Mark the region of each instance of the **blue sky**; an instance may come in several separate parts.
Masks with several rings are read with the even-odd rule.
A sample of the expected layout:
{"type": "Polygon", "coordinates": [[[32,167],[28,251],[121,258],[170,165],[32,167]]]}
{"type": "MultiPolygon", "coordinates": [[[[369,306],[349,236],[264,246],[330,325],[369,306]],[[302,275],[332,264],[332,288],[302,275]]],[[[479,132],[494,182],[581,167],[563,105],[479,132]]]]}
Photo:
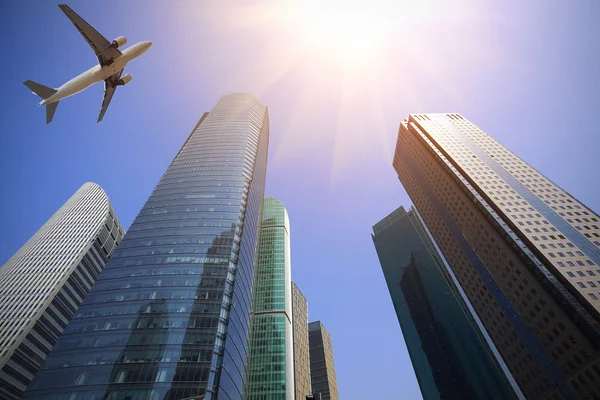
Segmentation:
{"type": "MultiPolygon", "coordinates": [[[[55,88],[97,62],[90,48],[54,3],[10,0],[0,4],[0,36],[4,38],[0,76],[2,91],[0,114],[0,264],[6,261],[85,181],[95,181],[106,190],[123,224],[128,227],[203,112],[209,111],[223,94],[252,91],[270,110],[271,134],[266,195],[274,195],[287,206],[291,222],[293,277],[309,301],[310,320],[321,319],[332,335],[339,390],[342,399],[421,399],[420,394],[370,236],[372,225],[399,206],[411,204],[391,166],[398,124],[412,112],[459,112],[594,210],[600,211],[600,182],[598,178],[600,65],[599,3],[591,1],[499,2],[456,1],[451,8],[430,7],[415,15],[410,1],[387,12],[387,29],[374,46],[359,47],[364,22],[355,24],[353,40],[343,43],[328,41],[324,33],[314,34],[311,21],[282,21],[269,4],[234,1],[73,1],[68,4],[109,39],[125,34],[130,43],[152,39],[154,47],[127,67],[134,81],[118,89],[101,125],[95,123],[102,99],[101,83],[60,103],[53,123],[46,127],[44,111],[22,82],[30,79],[55,88]]],[[[329,17],[333,26],[346,18],[340,2],[329,17]]]]}

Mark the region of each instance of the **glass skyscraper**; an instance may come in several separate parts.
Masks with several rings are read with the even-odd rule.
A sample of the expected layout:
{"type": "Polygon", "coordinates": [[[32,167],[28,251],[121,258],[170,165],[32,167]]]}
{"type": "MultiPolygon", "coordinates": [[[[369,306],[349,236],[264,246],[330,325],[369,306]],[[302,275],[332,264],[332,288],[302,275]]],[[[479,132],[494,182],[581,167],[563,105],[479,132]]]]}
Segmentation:
{"type": "Polygon", "coordinates": [[[250,344],[247,400],[294,400],[294,376],[293,353],[291,279],[290,238],[289,232],[290,226],[287,212],[283,204],[270,195],[264,201],[256,259],[252,317],[252,333],[250,344]]]}
{"type": "Polygon", "coordinates": [[[210,113],[204,114],[163,176],[132,225],[129,231],[24,396],[30,399],[105,399],[153,400],[194,398],[201,399],[241,399],[244,392],[255,245],[264,191],[269,134],[268,111],[250,94],[235,94],[222,97],[210,113]]]}
{"type": "Polygon", "coordinates": [[[309,338],[310,364],[312,393],[315,399],[324,400],[339,400],[331,337],[324,325],[319,321],[315,321],[308,324],[309,338]]]}
{"type": "Polygon", "coordinates": [[[0,268],[0,399],[16,399],[20,398],[86,295],[125,233],[105,192],[95,183],[87,182],[0,268]]]}
{"type": "Polygon", "coordinates": [[[413,114],[400,125],[393,164],[401,181],[501,355],[526,398],[555,399],[600,399],[600,216],[552,182],[459,114],[413,114]]]}
{"type": "Polygon", "coordinates": [[[421,390],[424,400],[456,399],[467,400],[487,399],[496,400],[523,398],[513,379],[481,325],[480,321],[471,312],[472,308],[463,299],[464,294],[451,275],[451,271],[429,236],[414,208],[407,212],[401,207],[375,225],[373,239],[392,300],[421,390]]]}
{"type": "Polygon", "coordinates": [[[308,326],[308,303],[306,299],[295,282],[292,282],[292,312],[294,359],[294,384],[296,393],[295,400],[306,400],[306,396],[310,395],[312,390],[311,387],[310,362],[308,326]]]}

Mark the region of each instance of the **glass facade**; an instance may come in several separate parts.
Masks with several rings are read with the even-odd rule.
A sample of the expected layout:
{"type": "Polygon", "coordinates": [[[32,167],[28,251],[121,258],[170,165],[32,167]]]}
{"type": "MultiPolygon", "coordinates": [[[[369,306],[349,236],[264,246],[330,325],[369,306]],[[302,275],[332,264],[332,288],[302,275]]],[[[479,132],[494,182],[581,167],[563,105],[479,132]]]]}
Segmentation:
{"type": "Polygon", "coordinates": [[[308,324],[309,338],[310,364],[312,393],[315,399],[324,400],[339,400],[334,362],[331,336],[323,324],[319,320],[308,324]]]}
{"type": "Polygon", "coordinates": [[[311,384],[309,350],[308,319],[308,302],[294,281],[292,283],[292,312],[294,359],[294,384],[296,393],[295,400],[305,400],[307,396],[311,394],[311,384]]]}
{"type": "Polygon", "coordinates": [[[248,379],[248,400],[294,400],[292,317],[290,239],[289,232],[289,219],[285,208],[275,197],[269,196],[264,200],[262,219],[259,238],[253,298],[253,321],[248,379]]]}
{"type": "Polygon", "coordinates": [[[482,330],[479,322],[463,299],[461,292],[453,280],[443,258],[430,239],[415,210],[411,209],[408,213],[401,207],[374,226],[373,239],[392,300],[421,390],[424,400],[455,399],[491,399],[501,400],[521,397],[516,386],[504,364],[482,330]]]}
{"type": "Polygon", "coordinates": [[[267,109],[248,93],[223,96],[210,113],[204,114],[163,176],[132,225],[129,231],[24,396],[31,399],[127,399],[131,400],[200,398],[211,399],[241,399],[244,385],[254,253],[264,189],[269,131],[267,109]]]}
{"type": "Polygon", "coordinates": [[[600,243],[599,216],[459,114],[414,114],[400,124],[393,165],[400,179],[485,328],[525,397],[530,398],[569,399],[600,398],[600,355],[600,319],[596,299],[599,286],[593,280],[600,272],[598,265],[600,243]]]}
{"type": "Polygon", "coordinates": [[[87,182],[0,268],[0,399],[19,399],[76,311],[123,236],[124,232],[107,196],[101,187],[94,183],[87,182]]]}

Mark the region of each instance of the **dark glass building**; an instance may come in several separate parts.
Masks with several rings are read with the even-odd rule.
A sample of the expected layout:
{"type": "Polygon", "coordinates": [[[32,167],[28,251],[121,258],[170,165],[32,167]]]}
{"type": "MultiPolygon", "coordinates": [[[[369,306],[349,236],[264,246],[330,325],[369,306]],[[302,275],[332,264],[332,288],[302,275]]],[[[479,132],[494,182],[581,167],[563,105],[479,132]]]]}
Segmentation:
{"type": "Polygon", "coordinates": [[[204,114],[161,179],[113,256],[26,393],[27,399],[144,400],[200,398],[209,399],[241,399],[245,383],[249,318],[255,244],[264,192],[269,132],[267,109],[248,93],[223,96],[210,113],[204,114]]]}
{"type": "Polygon", "coordinates": [[[331,337],[324,325],[319,321],[315,321],[308,324],[310,361],[310,370],[312,393],[315,399],[324,400],[339,400],[333,353],[331,337]]]}
{"type": "Polygon", "coordinates": [[[402,206],[374,226],[373,239],[393,303],[405,340],[424,400],[442,399],[473,400],[479,399],[500,400],[518,398],[518,389],[508,372],[497,351],[482,328],[479,321],[463,298],[463,294],[451,276],[443,258],[434,245],[414,208],[407,213],[402,206]]]}

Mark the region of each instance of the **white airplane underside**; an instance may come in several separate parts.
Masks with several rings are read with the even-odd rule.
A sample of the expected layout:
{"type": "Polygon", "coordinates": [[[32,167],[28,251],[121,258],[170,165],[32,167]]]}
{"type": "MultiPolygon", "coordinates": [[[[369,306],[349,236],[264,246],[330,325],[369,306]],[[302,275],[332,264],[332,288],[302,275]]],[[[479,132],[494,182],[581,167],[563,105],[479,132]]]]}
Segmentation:
{"type": "Polygon", "coordinates": [[[121,52],[119,49],[127,43],[127,39],[123,35],[110,42],[64,3],[58,6],[64,12],[92,48],[97,56],[99,64],[93,67],[67,82],[58,88],[50,88],[30,80],[23,83],[35,94],[43,99],[38,105],[46,105],[46,124],[51,123],[59,101],[82,91],[97,82],[104,81],[104,96],[99,116],[97,122],[101,121],[113,96],[117,86],[128,84],[133,78],[128,74],[122,75],[125,67],[129,62],[146,52],[153,42],[145,41],[134,44],[121,52]]]}

